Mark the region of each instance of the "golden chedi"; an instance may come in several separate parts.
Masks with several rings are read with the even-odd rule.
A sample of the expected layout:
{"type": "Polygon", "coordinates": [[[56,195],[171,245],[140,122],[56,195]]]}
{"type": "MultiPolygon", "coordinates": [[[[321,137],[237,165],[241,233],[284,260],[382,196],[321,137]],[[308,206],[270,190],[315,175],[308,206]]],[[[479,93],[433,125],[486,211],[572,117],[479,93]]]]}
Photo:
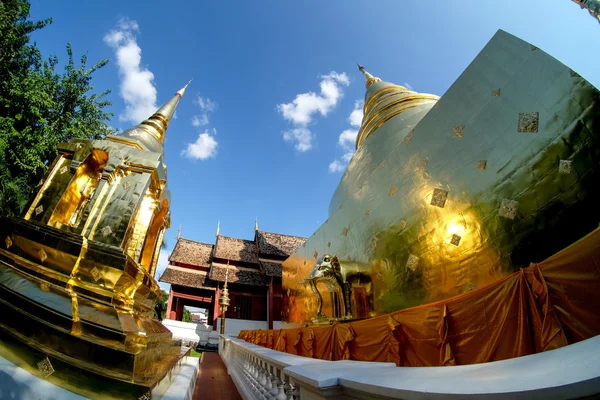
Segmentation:
{"type": "Polygon", "coordinates": [[[283,265],[284,306],[282,319],[297,324],[320,322],[324,316],[335,319],[357,319],[371,317],[448,298],[490,284],[511,273],[545,259],[572,244],[595,229],[600,221],[600,209],[596,204],[599,193],[600,139],[598,133],[600,92],[572,70],[536,47],[500,30],[442,97],[418,93],[376,78],[359,66],[366,80],[364,116],[356,142],[357,149],[332,197],[328,220],[283,265]],[[345,283],[341,286],[333,284],[333,277],[345,283]]]}
{"type": "Polygon", "coordinates": [[[163,148],[168,123],[186,89],[186,85],[148,119],[120,135],[97,140],[76,139],[59,145],[59,153],[27,207],[23,218],[0,217],[0,355],[30,372],[67,389],[93,398],[150,398],[163,392],[177,373],[182,355],[181,342],[173,340],[171,332],[153,317],[153,307],[163,295],[154,277],[164,232],[170,225],[170,202],[163,148]]]}

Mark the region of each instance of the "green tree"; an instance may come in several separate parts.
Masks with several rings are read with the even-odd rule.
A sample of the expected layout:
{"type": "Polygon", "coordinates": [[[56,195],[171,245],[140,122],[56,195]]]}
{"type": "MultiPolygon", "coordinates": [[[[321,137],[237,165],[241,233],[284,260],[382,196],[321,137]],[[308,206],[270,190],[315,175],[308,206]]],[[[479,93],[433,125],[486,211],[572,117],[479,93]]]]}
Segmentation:
{"type": "Polygon", "coordinates": [[[182,322],[192,322],[192,317],[190,312],[189,312],[185,307],[183,311],[182,322]]]}
{"type": "Polygon", "coordinates": [[[76,65],[71,44],[66,45],[68,60],[62,73],[57,72],[58,58],[52,55],[45,61],[34,43],[30,44],[30,34],[51,24],[51,19],[29,21],[30,5],[28,0],[0,0],[0,214],[19,215],[36,186],[57,154],[57,144],[75,138],[100,138],[114,132],[107,124],[113,114],[104,110],[111,104],[106,98],[109,91],[95,93],[91,84],[92,73],[107,64],[108,60],[103,60],[87,69],[87,54],[81,57],[79,65],[76,65]]]}

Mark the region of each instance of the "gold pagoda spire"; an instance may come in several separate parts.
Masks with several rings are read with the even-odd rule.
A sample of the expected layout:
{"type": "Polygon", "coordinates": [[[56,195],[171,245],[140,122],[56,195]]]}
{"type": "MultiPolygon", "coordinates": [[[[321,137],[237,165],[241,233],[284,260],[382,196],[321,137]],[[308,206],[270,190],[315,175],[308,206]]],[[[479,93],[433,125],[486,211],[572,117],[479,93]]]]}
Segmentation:
{"type": "Polygon", "coordinates": [[[138,125],[124,132],[123,137],[139,139],[150,151],[163,151],[162,146],[164,144],[165,136],[168,125],[174,114],[180,100],[183,96],[188,86],[191,82],[191,78],[186,85],[175,93],[173,97],[165,103],[151,116],[147,119],[143,121],[138,125]]]}
{"type": "Polygon", "coordinates": [[[360,65],[362,64],[357,63],[359,69],[363,74],[365,78],[366,82],[366,87],[367,89],[373,84],[377,82],[381,82],[381,79],[377,77],[372,76],[369,72],[365,70],[364,66],[360,65]]]}

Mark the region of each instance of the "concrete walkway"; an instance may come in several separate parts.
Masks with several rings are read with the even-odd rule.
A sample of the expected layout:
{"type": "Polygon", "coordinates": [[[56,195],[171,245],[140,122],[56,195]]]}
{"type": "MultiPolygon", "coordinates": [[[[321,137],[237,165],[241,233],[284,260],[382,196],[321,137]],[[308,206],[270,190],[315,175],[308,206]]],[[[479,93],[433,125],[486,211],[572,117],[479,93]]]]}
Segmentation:
{"type": "Polygon", "coordinates": [[[195,400],[211,399],[212,400],[242,400],[230,376],[228,375],[226,367],[218,353],[214,352],[203,352],[201,356],[198,376],[193,398],[195,400]]]}

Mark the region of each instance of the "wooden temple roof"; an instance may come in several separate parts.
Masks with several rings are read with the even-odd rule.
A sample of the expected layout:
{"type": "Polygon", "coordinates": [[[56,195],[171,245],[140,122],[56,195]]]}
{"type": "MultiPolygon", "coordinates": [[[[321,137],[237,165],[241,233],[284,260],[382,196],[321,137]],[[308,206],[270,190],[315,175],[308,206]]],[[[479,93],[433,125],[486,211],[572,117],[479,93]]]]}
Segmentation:
{"type": "Polygon", "coordinates": [[[208,278],[208,273],[205,271],[196,270],[188,268],[169,265],[159,279],[160,282],[168,283],[188,287],[208,289],[214,290],[216,287],[216,283],[208,278]]]}
{"type": "Polygon", "coordinates": [[[240,261],[248,263],[258,264],[258,255],[257,248],[254,241],[245,240],[218,235],[215,247],[214,257],[226,260],[236,261],[240,261]]]}
{"type": "Polygon", "coordinates": [[[169,258],[170,263],[165,271],[159,279],[160,282],[169,283],[188,287],[213,289],[217,287],[219,282],[224,282],[227,269],[229,269],[228,282],[233,283],[260,286],[266,286],[268,281],[266,278],[283,276],[281,262],[295,252],[297,248],[305,242],[305,238],[256,230],[255,240],[246,240],[217,235],[215,245],[179,238],[169,258]],[[234,264],[228,266],[227,262],[234,264]],[[193,267],[205,267],[197,269],[193,267]]]}
{"type": "Polygon", "coordinates": [[[203,266],[207,267],[210,266],[211,256],[214,245],[194,241],[187,239],[179,238],[169,258],[169,262],[176,262],[182,264],[186,264],[198,266],[203,266]]]}
{"type": "Polygon", "coordinates": [[[262,271],[264,275],[271,277],[282,277],[282,265],[280,262],[276,262],[266,261],[260,260],[260,266],[262,271]]]}
{"type": "Polygon", "coordinates": [[[221,282],[225,282],[226,272],[228,269],[228,282],[231,283],[244,284],[256,286],[266,286],[267,284],[260,270],[257,270],[250,268],[236,266],[217,263],[213,262],[209,274],[210,279],[221,282]]]}
{"type": "MultiPolygon", "coordinates": [[[[306,238],[261,231],[256,231],[256,245],[258,246],[258,250],[260,254],[283,257],[287,258],[297,250],[306,240],[306,238]]],[[[280,272],[279,276],[281,276],[280,272]]]]}

